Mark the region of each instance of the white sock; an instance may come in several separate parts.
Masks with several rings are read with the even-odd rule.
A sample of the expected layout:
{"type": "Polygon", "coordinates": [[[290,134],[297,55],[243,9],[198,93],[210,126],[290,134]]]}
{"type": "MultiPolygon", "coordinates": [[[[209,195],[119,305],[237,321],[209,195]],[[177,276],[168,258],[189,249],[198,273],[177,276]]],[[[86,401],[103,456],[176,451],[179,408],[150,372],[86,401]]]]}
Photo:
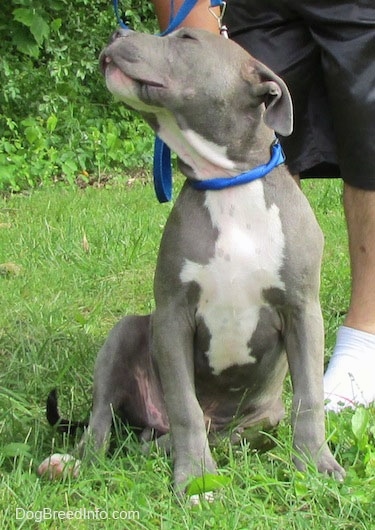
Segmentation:
{"type": "Polygon", "coordinates": [[[375,401],[375,335],[345,326],[341,326],[338,331],[336,344],[326,372],[324,378],[324,388],[326,404],[326,410],[332,410],[336,412],[345,407],[349,407],[354,408],[357,404],[362,404],[366,406],[375,401]]]}

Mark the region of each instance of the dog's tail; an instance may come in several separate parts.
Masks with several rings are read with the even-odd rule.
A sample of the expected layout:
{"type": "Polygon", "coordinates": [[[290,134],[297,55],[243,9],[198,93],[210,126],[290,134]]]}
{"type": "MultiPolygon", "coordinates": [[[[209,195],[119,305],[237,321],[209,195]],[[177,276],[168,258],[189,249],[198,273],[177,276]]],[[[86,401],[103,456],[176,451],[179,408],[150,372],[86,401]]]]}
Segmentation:
{"type": "Polygon", "coordinates": [[[47,398],[46,405],[46,415],[48,423],[52,426],[55,426],[59,433],[64,433],[74,436],[78,429],[85,429],[88,425],[88,421],[73,421],[61,418],[58,407],[57,390],[53,389],[49,394],[47,398]]]}

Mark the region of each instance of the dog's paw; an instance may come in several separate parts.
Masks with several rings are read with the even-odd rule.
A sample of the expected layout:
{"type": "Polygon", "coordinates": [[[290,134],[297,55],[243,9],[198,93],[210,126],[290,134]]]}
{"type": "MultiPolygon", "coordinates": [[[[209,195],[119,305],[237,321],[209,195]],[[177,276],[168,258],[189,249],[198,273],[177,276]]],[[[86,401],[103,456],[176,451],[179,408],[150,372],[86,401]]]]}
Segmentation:
{"type": "Polygon", "coordinates": [[[321,473],[326,474],[332,477],[339,482],[343,482],[346,476],[346,472],[338,463],[333,457],[328,458],[322,458],[317,464],[318,469],[321,473]]]}
{"type": "Polygon", "coordinates": [[[39,466],[37,472],[39,476],[45,476],[51,480],[58,478],[69,476],[77,478],[79,474],[81,461],[68,454],[60,454],[56,453],[45,459],[39,466]]]}

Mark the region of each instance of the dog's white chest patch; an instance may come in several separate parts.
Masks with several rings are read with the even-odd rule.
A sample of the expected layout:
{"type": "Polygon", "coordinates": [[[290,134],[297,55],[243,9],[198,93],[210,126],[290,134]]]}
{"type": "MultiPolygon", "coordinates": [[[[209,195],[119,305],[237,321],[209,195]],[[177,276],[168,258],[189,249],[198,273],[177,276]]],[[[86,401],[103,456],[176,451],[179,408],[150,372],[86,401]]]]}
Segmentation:
{"type": "Polygon", "coordinates": [[[272,287],[285,289],[280,274],[283,258],[285,241],[278,209],[275,204],[267,208],[264,197],[263,185],[259,180],[249,186],[218,192],[209,192],[206,196],[206,206],[209,210],[212,222],[219,232],[215,245],[215,254],[208,264],[204,265],[186,260],[180,276],[183,282],[196,282],[201,288],[197,316],[203,318],[211,336],[209,348],[207,353],[210,365],[216,375],[232,365],[239,365],[256,362],[249,345],[250,340],[257,326],[261,307],[267,304],[263,295],[264,290],[272,287]]]}

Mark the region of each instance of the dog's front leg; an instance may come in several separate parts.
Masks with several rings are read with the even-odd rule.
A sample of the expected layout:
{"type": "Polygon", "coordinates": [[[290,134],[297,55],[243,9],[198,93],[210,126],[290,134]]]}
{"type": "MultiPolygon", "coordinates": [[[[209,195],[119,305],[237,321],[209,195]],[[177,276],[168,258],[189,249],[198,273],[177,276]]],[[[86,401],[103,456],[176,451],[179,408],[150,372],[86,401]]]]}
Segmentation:
{"type": "Polygon", "coordinates": [[[173,307],[168,309],[156,309],[153,321],[153,348],[159,369],[170,426],[174,465],[174,484],[178,493],[183,493],[186,486],[192,478],[216,472],[216,466],[209,449],[203,413],[196,396],[194,381],[194,357],[193,352],[194,332],[187,316],[173,307]]]}
{"type": "Polygon", "coordinates": [[[333,475],[340,480],[344,478],[345,472],[336,461],[330,451],[325,439],[324,412],[323,374],[324,354],[324,330],[319,301],[312,300],[301,307],[295,308],[293,314],[289,316],[288,330],[285,337],[285,342],[293,388],[292,423],[294,431],[294,446],[296,453],[294,460],[299,469],[305,469],[304,457],[312,459],[316,464],[319,471],[333,475]]]}
{"type": "Polygon", "coordinates": [[[85,431],[79,443],[77,448],[80,458],[86,457],[91,460],[99,451],[106,452],[109,442],[112,420],[112,409],[110,403],[102,403],[94,408],[88,427],[85,431]]]}

